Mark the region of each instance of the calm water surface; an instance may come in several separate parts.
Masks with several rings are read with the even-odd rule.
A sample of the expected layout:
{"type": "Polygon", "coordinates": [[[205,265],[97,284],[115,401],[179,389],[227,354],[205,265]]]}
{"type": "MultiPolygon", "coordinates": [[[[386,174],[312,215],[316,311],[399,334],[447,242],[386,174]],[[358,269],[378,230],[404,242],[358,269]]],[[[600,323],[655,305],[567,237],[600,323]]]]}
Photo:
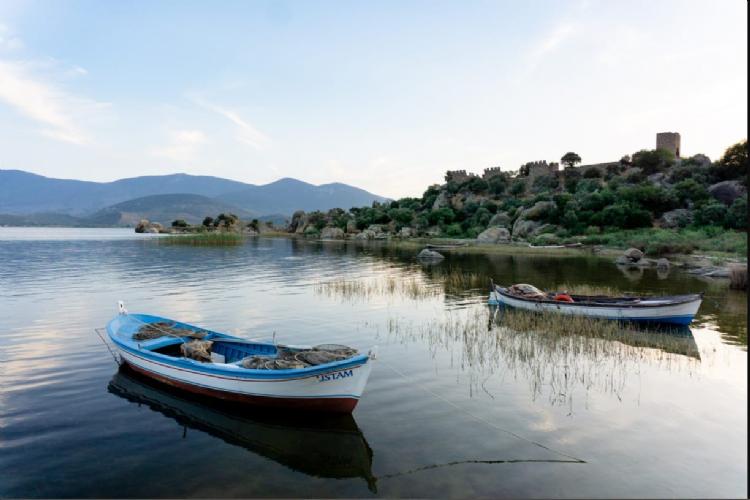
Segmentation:
{"type": "Polygon", "coordinates": [[[130,230],[0,229],[0,497],[397,497],[741,497],[747,494],[747,296],[679,272],[623,272],[608,261],[591,256],[570,257],[450,255],[438,266],[420,267],[412,252],[383,247],[259,238],[237,248],[167,247],[152,237],[137,237],[130,230]],[[379,355],[363,398],[351,418],[272,414],[210,403],[151,383],[117,367],[94,332],[113,316],[118,298],[132,311],[153,313],[252,338],[275,338],[287,343],[344,343],[363,349],[379,344],[379,355]],[[563,283],[604,285],[632,292],[707,293],[690,335],[662,345],[659,341],[620,342],[579,337],[552,343],[549,336],[491,326],[485,284],[490,276],[503,283],[528,282],[544,288],[563,283]],[[326,285],[344,280],[357,285],[349,288],[326,285]]]}

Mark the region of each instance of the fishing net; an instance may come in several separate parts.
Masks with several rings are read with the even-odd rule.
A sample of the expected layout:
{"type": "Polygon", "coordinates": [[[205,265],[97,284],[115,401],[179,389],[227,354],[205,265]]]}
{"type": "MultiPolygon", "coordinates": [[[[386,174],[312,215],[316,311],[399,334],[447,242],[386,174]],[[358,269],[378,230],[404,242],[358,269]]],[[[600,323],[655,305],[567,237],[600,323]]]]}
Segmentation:
{"type": "Polygon", "coordinates": [[[210,353],[213,342],[212,341],[192,340],[182,344],[181,343],[180,348],[183,355],[188,358],[203,362],[212,362],[210,353]]]}
{"type": "Polygon", "coordinates": [[[277,353],[276,357],[261,356],[251,356],[244,359],[240,363],[242,367],[252,369],[264,369],[268,370],[283,369],[297,369],[324,364],[347,359],[357,354],[357,350],[347,346],[335,344],[321,344],[308,349],[291,348],[283,345],[277,346],[277,353]]]}
{"type": "Polygon", "coordinates": [[[133,336],[133,340],[140,341],[149,340],[165,336],[183,337],[187,337],[195,339],[203,339],[207,334],[206,332],[196,331],[176,326],[175,323],[163,322],[157,322],[142,325],[139,329],[133,336]]]}

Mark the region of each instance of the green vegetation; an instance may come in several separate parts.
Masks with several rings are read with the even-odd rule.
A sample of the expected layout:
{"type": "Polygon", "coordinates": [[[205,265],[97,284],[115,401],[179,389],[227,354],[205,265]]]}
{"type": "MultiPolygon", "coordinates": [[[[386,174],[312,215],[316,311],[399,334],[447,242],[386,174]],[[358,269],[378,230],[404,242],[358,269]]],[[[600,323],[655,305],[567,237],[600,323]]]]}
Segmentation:
{"type": "Polygon", "coordinates": [[[704,154],[678,160],[668,150],[641,150],[612,164],[580,170],[574,167],[581,159],[576,153],[568,152],[560,159],[567,166],[562,173],[551,169],[546,176],[537,169],[530,175],[530,163],[515,172],[493,172],[485,178],[471,175],[446,175],[446,184],[430,186],[420,198],[404,198],[371,206],[309,213],[296,232],[314,236],[327,226],[335,226],[349,233],[368,230],[372,233],[398,235],[406,228],[405,236],[438,236],[456,238],[474,238],[491,226],[505,227],[513,239],[540,245],[552,245],[577,241],[618,247],[639,246],[652,255],[697,250],[746,253],[747,207],[747,140],[729,147],[721,159],[713,163],[704,154]],[[713,185],[723,181],[732,181],[728,195],[713,194],[713,185]]]}
{"type": "Polygon", "coordinates": [[[180,235],[175,235],[162,237],[155,240],[158,244],[171,245],[198,246],[234,246],[243,244],[244,240],[243,236],[239,233],[235,232],[201,232],[199,233],[192,233],[180,235]]]}

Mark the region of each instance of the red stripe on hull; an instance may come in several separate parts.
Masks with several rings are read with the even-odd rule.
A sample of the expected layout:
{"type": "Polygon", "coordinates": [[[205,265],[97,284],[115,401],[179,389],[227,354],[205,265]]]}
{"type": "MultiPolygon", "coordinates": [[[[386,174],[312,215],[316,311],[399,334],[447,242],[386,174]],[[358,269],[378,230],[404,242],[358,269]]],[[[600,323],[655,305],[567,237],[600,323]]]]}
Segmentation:
{"type": "Polygon", "coordinates": [[[168,378],[145,369],[123,360],[129,367],[139,373],[165,384],[179,388],[186,391],[223,400],[268,407],[301,409],[308,411],[345,413],[351,413],[359,401],[354,398],[291,398],[254,396],[207,388],[168,378]]]}

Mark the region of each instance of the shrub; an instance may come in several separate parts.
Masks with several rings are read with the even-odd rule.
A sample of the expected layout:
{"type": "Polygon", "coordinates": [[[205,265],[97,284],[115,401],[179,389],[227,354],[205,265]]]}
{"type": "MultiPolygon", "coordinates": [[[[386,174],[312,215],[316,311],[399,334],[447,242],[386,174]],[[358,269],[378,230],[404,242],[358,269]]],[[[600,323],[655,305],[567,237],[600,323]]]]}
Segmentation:
{"type": "Polygon", "coordinates": [[[507,187],[508,183],[508,179],[503,175],[496,175],[488,181],[489,192],[495,195],[500,195],[504,193],[507,187]]]}
{"type": "Polygon", "coordinates": [[[516,178],[511,185],[510,189],[510,193],[515,196],[521,195],[525,192],[526,188],[526,183],[524,179],[520,178],[516,178]]]}
{"type": "Polygon", "coordinates": [[[695,211],[694,216],[694,222],[696,226],[722,226],[726,223],[727,217],[727,207],[721,203],[717,202],[713,202],[703,206],[695,211]]]}
{"type": "Polygon", "coordinates": [[[726,224],[729,228],[745,230],[747,229],[748,208],[747,205],[747,196],[746,195],[736,199],[728,211],[726,218],[726,224]]]}
{"type": "Polygon", "coordinates": [[[675,157],[670,151],[663,149],[657,149],[653,150],[643,150],[639,151],[632,156],[632,166],[640,168],[645,176],[664,171],[673,165],[675,161],[675,157]]]}
{"type": "Polygon", "coordinates": [[[185,228],[189,226],[189,224],[183,219],[177,219],[179,220],[174,220],[171,225],[172,227],[177,228],[185,228]]]}
{"type": "Polygon", "coordinates": [[[450,224],[455,218],[455,214],[452,208],[444,207],[437,210],[434,210],[429,213],[427,218],[430,225],[441,225],[450,224]]]}
{"type": "Polygon", "coordinates": [[[692,178],[688,178],[677,183],[673,188],[675,195],[681,204],[685,204],[689,201],[696,202],[701,202],[707,200],[710,196],[708,191],[705,186],[698,183],[692,178]]]}
{"type": "Polygon", "coordinates": [[[447,225],[444,229],[444,231],[447,236],[454,237],[460,237],[463,233],[463,231],[460,224],[455,223],[447,225]]]}
{"type": "Polygon", "coordinates": [[[206,217],[205,217],[202,223],[203,226],[209,227],[213,225],[214,220],[212,217],[208,216],[206,217]]]}
{"type": "Polygon", "coordinates": [[[597,168],[589,168],[584,172],[583,177],[588,179],[595,178],[602,178],[602,175],[601,171],[597,168]]]}

